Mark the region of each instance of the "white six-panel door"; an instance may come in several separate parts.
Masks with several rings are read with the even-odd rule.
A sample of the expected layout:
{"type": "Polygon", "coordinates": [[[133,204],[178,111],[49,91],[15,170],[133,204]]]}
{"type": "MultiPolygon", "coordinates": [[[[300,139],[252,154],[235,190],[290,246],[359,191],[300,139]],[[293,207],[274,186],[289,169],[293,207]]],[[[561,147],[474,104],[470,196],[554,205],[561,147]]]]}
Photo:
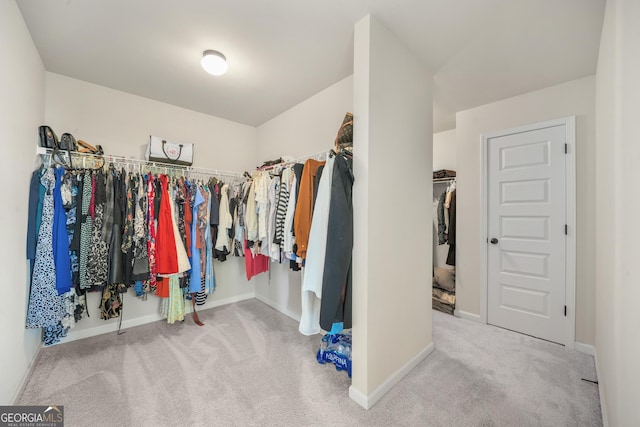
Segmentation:
{"type": "Polygon", "coordinates": [[[565,124],[500,136],[487,139],[487,190],[488,194],[487,207],[488,230],[487,255],[487,322],[491,324],[555,342],[565,343],[567,327],[566,307],[566,249],[565,240],[566,208],[565,156],[566,128],[565,124]]]}

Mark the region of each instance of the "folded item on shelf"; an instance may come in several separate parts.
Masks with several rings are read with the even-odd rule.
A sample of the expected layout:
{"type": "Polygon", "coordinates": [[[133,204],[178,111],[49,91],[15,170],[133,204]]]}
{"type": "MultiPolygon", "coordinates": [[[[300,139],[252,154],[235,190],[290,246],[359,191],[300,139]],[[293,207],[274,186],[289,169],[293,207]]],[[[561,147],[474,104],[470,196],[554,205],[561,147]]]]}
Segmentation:
{"type": "Polygon", "coordinates": [[[436,179],[445,178],[456,177],[456,171],[452,170],[442,169],[437,171],[433,171],[433,178],[436,179]]]}

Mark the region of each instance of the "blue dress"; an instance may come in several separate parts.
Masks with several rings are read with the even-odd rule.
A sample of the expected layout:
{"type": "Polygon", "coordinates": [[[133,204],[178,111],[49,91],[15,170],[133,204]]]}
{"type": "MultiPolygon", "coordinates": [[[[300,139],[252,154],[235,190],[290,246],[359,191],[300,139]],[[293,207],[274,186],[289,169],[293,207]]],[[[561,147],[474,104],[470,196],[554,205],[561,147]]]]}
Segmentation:
{"type": "Polygon", "coordinates": [[[67,231],[67,219],[61,191],[62,183],[62,179],[65,172],[64,168],[58,168],[55,172],[54,204],[53,227],[52,239],[54,260],[56,272],[56,286],[59,296],[70,291],[72,282],[71,271],[71,265],[69,253],[69,239],[67,231]]]}
{"type": "Polygon", "coordinates": [[[197,231],[198,223],[197,216],[198,206],[204,202],[204,198],[201,193],[197,185],[192,185],[191,191],[195,191],[195,199],[192,210],[193,214],[193,220],[191,226],[191,267],[189,291],[191,293],[196,293],[201,291],[202,286],[201,279],[200,256],[200,250],[197,246],[197,231]]]}

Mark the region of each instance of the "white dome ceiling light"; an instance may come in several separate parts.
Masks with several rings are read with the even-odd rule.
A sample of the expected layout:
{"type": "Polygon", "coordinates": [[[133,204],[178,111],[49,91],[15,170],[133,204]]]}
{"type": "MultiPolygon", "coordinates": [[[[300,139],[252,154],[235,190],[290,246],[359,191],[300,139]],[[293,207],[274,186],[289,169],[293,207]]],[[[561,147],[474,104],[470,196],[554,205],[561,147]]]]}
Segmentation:
{"type": "Polygon", "coordinates": [[[226,57],[221,53],[217,51],[213,50],[206,50],[203,52],[203,56],[201,60],[201,64],[204,70],[210,74],[215,76],[219,76],[225,74],[228,68],[226,57]]]}

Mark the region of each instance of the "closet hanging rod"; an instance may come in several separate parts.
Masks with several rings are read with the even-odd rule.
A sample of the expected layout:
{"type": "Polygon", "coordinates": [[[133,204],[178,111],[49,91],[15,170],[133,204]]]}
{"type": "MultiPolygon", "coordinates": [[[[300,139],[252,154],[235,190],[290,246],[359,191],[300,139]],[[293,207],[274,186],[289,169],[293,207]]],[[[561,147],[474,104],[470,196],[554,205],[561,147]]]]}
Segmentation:
{"type": "Polygon", "coordinates": [[[322,158],[331,152],[330,148],[329,150],[322,151],[317,153],[285,161],[275,164],[267,166],[257,167],[256,170],[262,171],[266,171],[282,167],[293,164],[300,163],[309,159],[324,160],[322,158]]]}
{"type": "MultiPolygon", "coordinates": [[[[105,154],[99,156],[89,153],[71,152],[70,154],[75,157],[92,160],[97,157],[101,157],[105,163],[110,163],[124,165],[130,165],[147,166],[158,170],[169,169],[182,172],[189,173],[217,176],[236,177],[242,177],[243,173],[237,172],[227,171],[180,165],[176,165],[165,163],[149,161],[146,160],[105,154]]],[[[36,152],[39,155],[53,155],[54,150],[38,146],[36,152]]],[[[67,156],[67,150],[61,150],[57,152],[67,156]]]]}
{"type": "Polygon", "coordinates": [[[454,182],[456,181],[456,177],[446,177],[442,178],[434,178],[433,181],[434,183],[449,182],[454,182]]]}

